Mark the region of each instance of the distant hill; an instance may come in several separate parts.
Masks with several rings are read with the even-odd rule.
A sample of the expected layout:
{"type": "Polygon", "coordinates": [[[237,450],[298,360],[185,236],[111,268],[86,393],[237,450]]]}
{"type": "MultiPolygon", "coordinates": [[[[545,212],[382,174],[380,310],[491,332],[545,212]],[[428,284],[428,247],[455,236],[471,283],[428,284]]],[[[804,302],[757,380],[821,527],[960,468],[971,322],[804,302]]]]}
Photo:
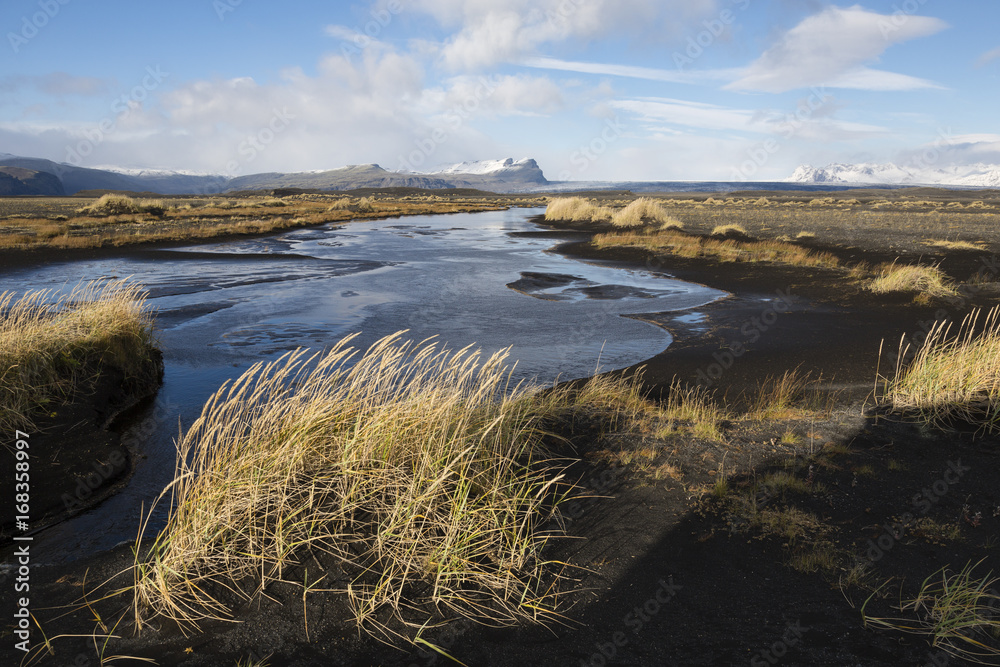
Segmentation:
{"type": "Polygon", "coordinates": [[[788,181],[794,183],[839,185],[852,184],[909,185],[937,185],[957,187],[1000,187],[1000,165],[979,164],[938,167],[913,167],[901,166],[891,163],[880,164],[876,163],[846,164],[835,163],[822,168],[816,168],[806,164],[798,167],[788,181]]]}
{"type": "Polygon", "coordinates": [[[10,166],[0,166],[0,196],[23,195],[48,195],[57,196],[66,195],[65,190],[60,179],[51,173],[10,166]]]}
{"type": "MultiPolygon", "coordinates": [[[[400,187],[430,189],[471,188],[497,192],[518,192],[539,190],[549,183],[534,159],[512,159],[467,163],[472,172],[462,172],[457,165],[436,173],[390,172],[376,164],[358,165],[323,171],[288,173],[263,173],[229,178],[225,176],[156,170],[133,170],[110,167],[101,169],[77,167],[41,159],[0,154],[0,166],[33,171],[55,176],[66,195],[89,190],[118,190],[166,194],[215,194],[238,191],[294,188],[308,190],[352,190],[364,188],[400,187]]],[[[12,184],[0,194],[25,194],[12,184]]]]}
{"type": "Polygon", "coordinates": [[[910,169],[892,164],[833,164],[823,168],[800,166],[791,177],[782,182],[629,181],[625,182],[587,181],[549,181],[535,160],[528,158],[464,162],[426,172],[386,170],[377,164],[354,165],[330,170],[287,173],[261,173],[231,178],[223,175],[146,169],[84,168],[37,158],[23,157],[0,153],[0,195],[51,194],[74,194],[84,191],[126,191],[168,195],[207,195],[246,191],[339,191],[394,188],[479,190],[500,193],[524,193],[626,190],[636,193],[691,191],[696,192],[726,192],[736,190],[792,190],[819,191],[842,190],[857,186],[897,188],[918,185],[933,185],[947,187],[1000,187],[1000,166],[994,165],[910,169]]]}

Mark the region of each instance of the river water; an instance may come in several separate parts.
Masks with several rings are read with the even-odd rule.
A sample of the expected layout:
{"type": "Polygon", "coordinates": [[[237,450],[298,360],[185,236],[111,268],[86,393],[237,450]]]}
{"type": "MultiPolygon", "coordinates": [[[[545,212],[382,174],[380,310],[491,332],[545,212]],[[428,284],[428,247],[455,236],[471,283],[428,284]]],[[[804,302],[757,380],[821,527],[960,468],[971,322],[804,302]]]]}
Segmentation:
{"type": "Polygon", "coordinates": [[[60,263],[0,271],[0,290],[52,289],[67,290],[81,280],[130,277],[148,289],[148,305],[157,312],[158,335],[165,362],[164,383],[155,399],[130,421],[124,433],[141,455],[128,487],[99,506],[36,536],[34,551],[48,562],[63,562],[112,547],[135,536],[142,513],[171,479],[175,462],[174,437],[195,419],[207,397],[225,380],[236,377],[257,361],[273,359],[298,347],[321,349],[354,332],[363,332],[352,344],[363,349],[380,337],[408,328],[407,338],[419,340],[435,335],[454,350],[473,343],[488,354],[511,345],[510,362],[517,362],[514,376],[547,383],[630,366],[663,351],[672,340],[664,329],[621,315],[673,311],[696,315],[696,308],[724,296],[723,292],[675,280],[654,272],[629,270],[574,260],[548,251],[557,240],[522,234],[542,229],[529,220],[541,210],[519,209],[501,212],[412,217],[297,230],[272,237],[60,263]]]}

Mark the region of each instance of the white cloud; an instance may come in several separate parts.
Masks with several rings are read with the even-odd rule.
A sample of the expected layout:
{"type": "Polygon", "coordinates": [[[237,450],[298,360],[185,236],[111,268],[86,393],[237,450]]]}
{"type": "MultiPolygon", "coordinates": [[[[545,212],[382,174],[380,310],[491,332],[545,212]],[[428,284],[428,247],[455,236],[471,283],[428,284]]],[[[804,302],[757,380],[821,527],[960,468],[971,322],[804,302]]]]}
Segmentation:
{"type": "Polygon", "coordinates": [[[545,57],[526,58],[520,64],[533,68],[577,72],[581,73],[657,81],[673,83],[704,84],[719,80],[731,80],[740,75],[743,70],[731,69],[697,70],[663,69],[615,64],[569,61],[545,57]]]}
{"type": "Polygon", "coordinates": [[[425,90],[414,104],[414,110],[430,118],[474,115],[485,117],[504,116],[534,116],[551,114],[563,108],[565,103],[562,87],[545,77],[535,77],[522,74],[499,76],[495,75],[483,76],[462,75],[448,79],[443,85],[425,90]]]}
{"type": "Polygon", "coordinates": [[[826,82],[824,85],[834,88],[841,88],[876,91],[901,91],[931,88],[943,89],[944,87],[934,82],[902,74],[883,71],[863,67],[844,74],[826,82]]]}
{"type": "Polygon", "coordinates": [[[680,134],[679,128],[684,128],[684,133],[691,133],[690,128],[726,133],[742,132],[758,135],[772,135],[783,140],[822,142],[868,138],[889,133],[888,128],[855,121],[839,119],[834,116],[840,107],[830,95],[815,93],[802,100],[794,111],[781,111],[770,109],[751,110],[666,98],[645,98],[609,101],[608,106],[624,114],[637,117],[649,136],[680,134]]]}
{"type": "Polygon", "coordinates": [[[537,55],[540,48],[547,45],[566,44],[581,46],[592,40],[603,36],[621,34],[634,41],[641,40],[662,41],[676,38],[690,21],[707,16],[715,9],[716,0],[413,0],[409,7],[434,17],[441,25],[455,31],[440,46],[439,56],[446,66],[456,71],[481,69],[498,63],[519,61],[537,55]]]}
{"type": "Polygon", "coordinates": [[[883,90],[923,88],[933,84],[920,79],[869,70],[864,65],[875,60],[892,45],[937,33],[948,25],[939,19],[912,15],[880,15],[856,5],[849,8],[830,7],[818,14],[807,18],[783,35],[753,63],[746,70],[742,77],[726,87],[730,89],[777,93],[822,84],[883,90]]]}
{"type": "MultiPolygon", "coordinates": [[[[420,61],[391,50],[365,49],[360,56],[346,57],[335,53],[320,60],[315,76],[293,67],[282,72],[279,80],[263,83],[249,77],[185,82],[170,90],[156,91],[143,103],[116,120],[114,130],[89,143],[84,165],[151,166],[237,174],[334,168],[349,164],[377,162],[393,170],[417,149],[427,164],[451,163],[500,155],[503,149],[477,129],[478,122],[498,117],[552,114],[567,105],[562,88],[547,77],[524,74],[497,76],[459,75],[428,87],[420,61]]],[[[69,149],[93,137],[100,119],[87,122],[9,122],[0,127],[4,149],[66,162],[69,149]]]]}
{"type": "Polygon", "coordinates": [[[977,134],[951,135],[943,131],[934,141],[929,142],[907,154],[911,160],[930,162],[936,166],[951,165],[1000,164],[1000,135],[994,134],[977,134]]]}

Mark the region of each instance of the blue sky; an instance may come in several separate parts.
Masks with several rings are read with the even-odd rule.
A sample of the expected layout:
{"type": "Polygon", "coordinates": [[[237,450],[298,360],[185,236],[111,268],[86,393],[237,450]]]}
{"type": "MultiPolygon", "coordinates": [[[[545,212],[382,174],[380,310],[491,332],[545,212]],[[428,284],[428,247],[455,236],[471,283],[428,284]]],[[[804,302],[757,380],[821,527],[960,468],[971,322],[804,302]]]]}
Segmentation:
{"type": "Polygon", "coordinates": [[[228,174],[326,169],[375,161],[388,169],[419,171],[466,160],[535,157],[551,180],[780,180],[800,165],[845,162],[929,163],[935,167],[980,163],[1000,164],[1000,130],[997,120],[1000,84],[1000,3],[902,0],[844,4],[805,0],[383,0],[371,3],[241,0],[178,0],[169,4],[111,0],[7,0],[0,8],[0,151],[89,166],[179,169],[228,174]]]}

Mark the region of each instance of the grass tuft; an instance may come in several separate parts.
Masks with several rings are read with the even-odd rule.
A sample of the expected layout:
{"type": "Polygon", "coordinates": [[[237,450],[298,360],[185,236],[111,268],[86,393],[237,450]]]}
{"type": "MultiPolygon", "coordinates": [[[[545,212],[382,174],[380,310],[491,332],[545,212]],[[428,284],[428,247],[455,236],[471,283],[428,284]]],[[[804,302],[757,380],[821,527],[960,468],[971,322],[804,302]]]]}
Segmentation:
{"type": "Polygon", "coordinates": [[[110,366],[122,370],[126,382],[148,375],[150,349],[153,341],[152,316],[144,308],[144,296],[139,286],[125,281],[96,281],[76,286],[70,293],[60,296],[49,290],[27,292],[17,298],[14,292],[0,292],[0,431],[9,433],[14,428],[30,428],[38,414],[56,403],[68,400],[76,393],[87,389],[97,374],[110,366]]]}
{"type": "Polygon", "coordinates": [[[701,438],[721,442],[725,440],[720,428],[720,423],[728,417],[713,398],[708,389],[700,386],[684,384],[676,377],[671,384],[668,397],[662,408],[662,418],[668,422],[671,431],[676,423],[689,425],[694,435],[701,438]]]}
{"type": "Polygon", "coordinates": [[[682,224],[667,212],[660,203],[648,198],[640,198],[633,201],[620,211],[615,212],[611,220],[612,224],[618,227],[636,227],[651,224],[659,225],[661,229],[680,228],[682,224]]]}
{"type": "Polygon", "coordinates": [[[881,266],[876,277],[867,283],[867,289],[878,294],[897,292],[918,292],[929,297],[935,298],[951,296],[957,294],[955,287],[951,284],[947,276],[936,266],[912,265],[898,265],[894,262],[881,266]]]}
{"type": "Polygon", "coordinates": [[[996,612],[1000,599],[995,588],[1000,579],[993,577],[991,572],[981,578],[974,576],[975,565],[968,563],[958,572],[952,572],[947,566],[937,571],[924,580],[916,597],[902,602],[896,608],[901,612],[912,612],[913,618],[884,618],[867,615],[866,608],[875,593],[866,601],[861,610],[865,625],[929,637],[933,646],[956,658],[982,664],[995,664],[1000,655],[1000,621],[996,612]]]}
{"type": "Polygon", "coordinates": [[[555,198],[548,204],[545,215],[546,221],[599,222],[606,222],[612,220],[613,214],[609,208],[596,206],[586,199],[579,197],[572,197],[568,198],[555,198]]]}
{"type": "Polygon", "coordinates": [[[718,225],[714,227],[711,233],[712,236],[728,236],[733,235],[744,236],[748,236],[748,232],[742,225],[731,223],[730,224],[718,225]]]}
{"type": "Polygon", "coordinates": [[[168,209],[162,200],[137,200],[127,196],[108,193],[89,205],[79,209],[78,213],[86,215],[101,216],[106,216],[130,214],[141,214],[146,213],[157,216],[162,216],[168,209]]]}
{"type": "Polygon", "coordinates": [[[591,415],[599,398],[611,413],[640,409],[637,384],[605,378],[582,390],[511,387],[505,350],[486,359],[468,347],[454,353],[429,340],[416,344],[401,341],[401,332],[382,339],[359,358],[347,337],[325,354],[290,353],[271,363],[257,365],[209,399],[200,417],[180,439],[169,519],[146,558],[136,562],[135,603],[138,618],[161,614],[189,628],[207,619],[228,619],[230,606],[213,590],[248,599],[286,576],[307,552],[328,554],[341,564],[343,589],[359,624],[387,632],[382,613],[402,619],[404,611],[429,605],[494,625],[547,620],[554,609],[554,590],[539,585],[546,563],[541,550],[557,530],[547,527],[570,488],[561,482],[562,463],[551,459],[542,445],[550,424],[570,418],[582,407],[591,415]]]}
{"type": "Polygon", "coordinates": [[[940,426],[956,421],[979,425],[991,431],[1000,427],[1000,305],[992,309],[983,317],[980,308],[970,312],[952,336],[952,324],[943,320],[934,324],[920,348],[916,350],[911,363],[904,369],[903,362],[914,352],[908,343],[901,341],[895,377],[887,383],[883,400],[895,411],[916,416],[925,423],[940,426]]]}

